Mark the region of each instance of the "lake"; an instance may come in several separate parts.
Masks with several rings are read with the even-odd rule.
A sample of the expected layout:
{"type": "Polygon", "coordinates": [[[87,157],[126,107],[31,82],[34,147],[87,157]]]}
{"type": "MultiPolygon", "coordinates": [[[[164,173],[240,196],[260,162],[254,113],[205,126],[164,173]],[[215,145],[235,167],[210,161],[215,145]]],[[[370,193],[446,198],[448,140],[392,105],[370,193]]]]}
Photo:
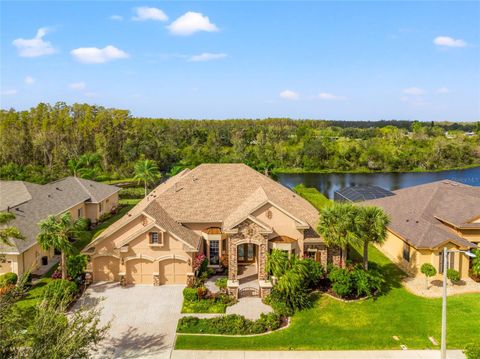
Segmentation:
{"type": "Polygon", "coordinates": [[[395,190],[421,184],[447,179],[475,186],[480,186],[480,167],[470,169],[435,172],[385,173],[367,173],[363,174],[355,173],[325,173],[317,174],[313,173],[297,174],[279,174],[277,180],[284,185],[290,188],[302,183],[308,187],[314,187],[331,199],[335,191],[345,187],[368,185],[376,185],[389,190],[395,190]]]}

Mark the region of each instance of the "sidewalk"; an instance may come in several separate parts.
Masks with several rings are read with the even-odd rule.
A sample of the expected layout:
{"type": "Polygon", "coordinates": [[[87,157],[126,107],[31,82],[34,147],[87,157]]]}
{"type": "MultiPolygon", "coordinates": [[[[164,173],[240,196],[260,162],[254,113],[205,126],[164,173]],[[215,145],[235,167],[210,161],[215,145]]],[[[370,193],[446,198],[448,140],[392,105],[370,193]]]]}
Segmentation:
{"type": "MultiPolygon", "coordinates": [[[[266,359],[348,359],[352,358],[359,359],[440,359],[440,354],[439,350],[408,350],[404,351],[398,350],[362,351],[267,351],[209,351],[187,350],[173,350],[170,359],[255,359],[259,358],[266,359]]],[[[466,359],[461,350],[449,350],[447,353],[447,359],[466,359]]]]}

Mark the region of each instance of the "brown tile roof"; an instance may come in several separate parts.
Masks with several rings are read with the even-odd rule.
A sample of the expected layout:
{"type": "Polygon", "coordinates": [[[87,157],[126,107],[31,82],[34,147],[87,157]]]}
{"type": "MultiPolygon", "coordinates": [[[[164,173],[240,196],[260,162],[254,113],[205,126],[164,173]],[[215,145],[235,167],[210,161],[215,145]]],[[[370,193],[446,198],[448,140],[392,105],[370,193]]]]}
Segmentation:
{"type": "Polygon", "coordinates": [[[286,236],[278,236],[269,240],[269,242],[280,243],[293,243],[297,242],[296,240],[290,237],[286,236]]]}
{"type": "MultiPolygon", "coordinates": [[[[161,184],[139,203],[125,216],[110,226],[98,237],[96,241],[109,235],[128,222],[130,218],[143,212],[155,201],[165,212],[168,216],[178,224],[183,223],[221,223],[224,228],[249,215],[251,211],[266,201],[271,201],[311,227],[305,231],[310,239],[319,238],[316,229],[318,222],[318,211],[307,201],[279,183],[261,174],[244,164],[202,164],[191,170],[185,170],[161,184]]],[[[194,233],[184,227],[180,226],[189,232],[194,233]]]]}
{"type": "Polygon", "coordinates": [[[474,245],[447,227],[442,221],[459,226],[463,225],[476,216],[480,215],[480,188],[466,185],[452,181],[445,180],[394,191],[395,195],[378,199],[362,202],[361,205],[373,205],[381,207],[390,215],[391,221],[389,228],[417,248],[436,248],[447,241],[451,241],[463,247],[474,247],[474,245]]]}

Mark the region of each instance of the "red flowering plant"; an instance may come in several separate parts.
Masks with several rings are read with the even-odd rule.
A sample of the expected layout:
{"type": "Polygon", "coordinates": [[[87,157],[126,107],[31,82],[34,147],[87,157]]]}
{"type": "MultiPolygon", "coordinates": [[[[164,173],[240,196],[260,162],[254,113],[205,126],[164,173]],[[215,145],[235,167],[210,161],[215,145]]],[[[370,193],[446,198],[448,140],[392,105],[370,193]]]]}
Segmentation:
{"type": "Polygon", "coordinates": [[[194,272],[197,272],[201,267],[204,261],[207,260],[207,259],[205,255],[206,254],[201,253],[197,254],[194,260],[193,264],[193,268],[194,272]]]}

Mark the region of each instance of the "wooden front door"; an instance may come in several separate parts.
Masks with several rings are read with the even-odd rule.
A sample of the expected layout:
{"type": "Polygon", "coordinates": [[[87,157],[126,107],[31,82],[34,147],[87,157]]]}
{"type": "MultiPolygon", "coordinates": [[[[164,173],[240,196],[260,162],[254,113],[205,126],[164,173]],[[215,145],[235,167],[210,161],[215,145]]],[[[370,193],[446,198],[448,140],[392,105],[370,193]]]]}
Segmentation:
{"type": "Polygon", "coordinates": [[[245,243],[246,244],[241,244],[237,246],[237,259],[238,263],[251,263],[255,262],[256,258],[256,246],[255,244],[245,243]]]}

